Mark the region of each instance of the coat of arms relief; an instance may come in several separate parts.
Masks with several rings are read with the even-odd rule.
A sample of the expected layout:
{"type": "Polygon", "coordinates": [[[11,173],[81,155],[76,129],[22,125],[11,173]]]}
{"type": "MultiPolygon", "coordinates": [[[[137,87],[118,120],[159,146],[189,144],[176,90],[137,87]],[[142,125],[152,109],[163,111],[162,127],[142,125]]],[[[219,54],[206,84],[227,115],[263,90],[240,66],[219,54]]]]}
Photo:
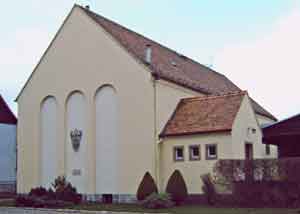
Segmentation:
{"type": "Polygon", "coordinates": [[[79,152],[78,151],[80,147],[81,141],[83,134],[82,130],[76,129],[72,130],[71,129],[70,135],[72,146],[75,152],[79,152]]]}

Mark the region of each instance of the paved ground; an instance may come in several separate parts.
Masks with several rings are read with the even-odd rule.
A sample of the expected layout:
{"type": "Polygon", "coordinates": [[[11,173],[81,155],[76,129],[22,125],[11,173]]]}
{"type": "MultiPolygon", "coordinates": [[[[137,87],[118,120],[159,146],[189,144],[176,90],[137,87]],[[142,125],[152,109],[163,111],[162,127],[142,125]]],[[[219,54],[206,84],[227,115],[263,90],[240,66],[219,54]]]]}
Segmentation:
{"type": "MultiPolygon", "coordinates": [[[[42,209],[27,209],[9,208],[0,208],[0,214],[121,214],[121,213],[117,213],[104,211],[81,211],[63,210],[55,210],[57,211],[52,210],[42,209]]],[[[129,213],[122,213],[123,214],[131,214],[129,213]]]]}

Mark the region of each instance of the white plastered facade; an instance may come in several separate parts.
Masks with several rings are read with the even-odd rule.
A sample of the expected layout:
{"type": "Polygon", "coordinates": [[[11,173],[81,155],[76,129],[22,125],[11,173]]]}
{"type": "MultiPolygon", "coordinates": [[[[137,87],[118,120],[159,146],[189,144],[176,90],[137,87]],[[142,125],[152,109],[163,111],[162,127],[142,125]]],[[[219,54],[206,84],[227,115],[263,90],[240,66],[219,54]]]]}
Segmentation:
{"type": "MultiPolygon", "coordinates": [[[[19,108],[18,133],[18,147],[19,151],[18,166],[18,182],[17,189],[19,193],[26,193],[33,187],[49,184],[49,176],[65,175],[83,194],[127,194],[134,195],[142,178],[146,172],[150,173],[162,188],[171,171],[176,168],[173,163],[169,163],[170,148],[177,143],[187,144],[207,138],[207,142],[220,142],[220,147],[233,143],[232,139],[225,134],[216,134],[212,136],[195,136],[188,138],[167,139],[159,143],[158,135],[175,109],[180,99],[195,96],[202,96],[202,94],[162,80],[155,80],[147,67],[136,60],[105,31],[79,8],[75,6],[33,73],[17,100],[19,108]],[[70,132],[75,129],[83,130],[83,134],[79,151],[75,152],[72,146],[70,132]],[[47,98],[53,99],[51,106],[44,109],[43,105],[47,98]],[[49,150],[56,154],[51,157],[42,156],[49,150]],[[45,167],[51,167],[51,175],[43,173],[45,167]],[[81,175],[73,175],[76,170],[81,175]],[[47,133],[47,129],[51,128],[52,132],[47,133]],[[49,146],[49,141],[56,141],[49,146]],[[48,114],[42,113],[48,111],[52,112],[48,114]],[[51,116],[55,114],[56,121],[51,116]],[[53,108],[55,99],[55,110],[53,108]]],[[[233,152],[232,147],[225,147],[223,156],[230,158],[234,155],[237,159],[242,151],[233,152]]],[[[245,110],[256,121],[256,116],[253,112],[245,110]]],[[[196,183],[192,180],[189,189],[196,183]]],[[[193,163],[195,166],[202,167],[201,164],[193,163]]]]}

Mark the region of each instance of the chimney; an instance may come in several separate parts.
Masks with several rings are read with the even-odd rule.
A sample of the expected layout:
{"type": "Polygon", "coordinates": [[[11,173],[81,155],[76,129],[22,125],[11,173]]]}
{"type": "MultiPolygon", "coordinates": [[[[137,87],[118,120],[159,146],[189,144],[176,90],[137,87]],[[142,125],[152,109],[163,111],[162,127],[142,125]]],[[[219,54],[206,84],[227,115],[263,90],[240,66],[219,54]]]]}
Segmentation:
{"type": "Polygon", "coordinates": [[[90,6],[88,5],[87,5],[84,7],[88,10],[90,10],[90,6]]]}
{"type": "Polygon", "coordinates": [[[150,44],[148,44],[146,45],[145,58],[145,62],[150,65],[151,64],[152,56],[152,49],[150,44]]]}

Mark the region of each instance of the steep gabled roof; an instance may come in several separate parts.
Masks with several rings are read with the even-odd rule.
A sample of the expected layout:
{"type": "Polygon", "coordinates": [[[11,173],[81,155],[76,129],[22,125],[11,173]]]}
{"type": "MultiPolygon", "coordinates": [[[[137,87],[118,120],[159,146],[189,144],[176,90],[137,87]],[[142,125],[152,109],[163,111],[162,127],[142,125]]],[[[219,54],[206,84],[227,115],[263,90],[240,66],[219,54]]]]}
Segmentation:
{"type": "MultiPolygon", "coordinates": [[[[242,90],[225,76],[199,63],[164,46],[150,39],[112,21],[83,7],[77,6],[81,9],[105,30],[131,54],[141,62],[148,66],[156,77],[166,80],[185,87],[208,95],[221,95],[240,91],[242,90]],[[145,51],[147,46],[151,46],[152,54],[151,65],[148,65],[145,61],[145,51]]],[[[256,113],[263,115],[277,121],[276,118],[253,100],[253,107],[256,113]]]]}
{"type": "Polygon", "coordinates": [[[4,99],[3,99],[1,95],[0,96],[0,124],[17,124],[17,119],[6,103],[4,99]]]}
{"type": "MultiPolygon", "coordinates": [[[[49,49],[63,27],[66,21],[72,12],[74,8],[79,8],[97,23],[106,31],[134,57],[149,67],[155,77],[163,79],[193,90],[208,95],[219,95],[241,91],[238,87],[225,76],[201,64],[164,46],[129,29],[128,29],[85,8],[75,4],[71,12],[68,16],[50,44],[40,61],[33,71],[15,100],[17,101],[32,77],[39,64],[43,59],[49,49]],[[146,45],[150,45],[152,50],[152,61],[150,66],[144,60],[146,45]]],[[[276,118],[253,100],[253,107],[256,113],[265,116],[274,120],[278,120],[276,118]]]]}
{"type": "Polygon", "coordinates": [[[212,96],[189,98],[182,99],[179,103],[174,113],[170,119],[167,123],[164,129],[160,135],[162,137],[170,136],[187,135],[203,133],[225,131],[231,131],[234,121],[239,110],[243,99],[247,92],[241,92],[218,96],[212,96]]]}

